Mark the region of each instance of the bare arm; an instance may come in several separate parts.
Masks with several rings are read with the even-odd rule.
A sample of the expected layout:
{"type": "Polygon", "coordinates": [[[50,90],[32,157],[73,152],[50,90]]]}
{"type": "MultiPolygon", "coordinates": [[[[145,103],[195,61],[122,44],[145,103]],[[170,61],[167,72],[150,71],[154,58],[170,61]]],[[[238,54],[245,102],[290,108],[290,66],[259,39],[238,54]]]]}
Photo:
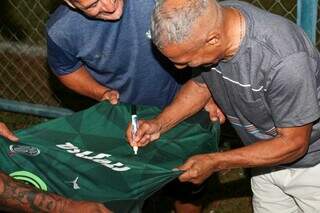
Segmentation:
{"type": "Polygon", "coordinates": [[[312,127],[312,123],[301,127],[283,128],[278,128],[278,136],[273,139],[269,140],[260,141],[254,144],[240,148],[228,151],[194,156],[189,159],[185,164],[180,167],[181,170],[187,170],[184,174],[180,176],[180,181],[189,181],[195,183],[201,183],[214,172],[227,169],[236,168],[261,167],[279,165],[293,162],[304,155],[308,148],[312,127]]]}
{"type": "Polygon", "coordinates": [[[5,210],[12,212],[45,212],[56,213],[60,212],[67,213],[77,212],[82,213],[107,213],[111,212],[101,204],[91,202],[77,201],[70,200],[54,194],[46,193],[41,192],[32,187],[22,183],[14,181],[12,178],[3,173],[0,173],[0,209],[5,210]]]}
{"type": "Polygon", "coordinates": [[[199,111],[204,108],[204,107],[208,102],[211,96],[211,94],[207,86],[204,84],[189,80],[186,84],[182,86],[181,90],[177,93],[176,97],[170,105],[164,109],[164,111],[155,118],[156,122],[160,124],[160,131],[161,133],[165,132],[175,126],[182,121],[198,112],[199,111]]]}
{"type": "Polygon", "coordinates": [[[58,77],[61,82],[67,87],[72,90],[80,94],[91,98],[98,101],[107,100],[108,100],[113,104],[117,104],[119,97],[119,93],[115,90],[113,90],[102,85],[97,82],[88,72],[84,66],[81,66],[79,69],[69,74],[63,75],[58,77]]]}
{"type": "Polygon", "coordinates": [[[131,127],[130,123],[127,132],[127,137],[130,144],[133,145],[136,143],[139,146],[145,146],[150,142],[159,138],[161,134],[165,132],[176,125],[183,120],[189,117],[202,109],[208,102],[211,96],[210,92],[206,85],[195,82],[190,80],[182,86],[182,87],[175,97],[172,103],[168,106],[155,118],[151,120],[145,121],[139,121],[139,128],[135,137],[135,142],[133,140],[131,133],[131,127]]]}

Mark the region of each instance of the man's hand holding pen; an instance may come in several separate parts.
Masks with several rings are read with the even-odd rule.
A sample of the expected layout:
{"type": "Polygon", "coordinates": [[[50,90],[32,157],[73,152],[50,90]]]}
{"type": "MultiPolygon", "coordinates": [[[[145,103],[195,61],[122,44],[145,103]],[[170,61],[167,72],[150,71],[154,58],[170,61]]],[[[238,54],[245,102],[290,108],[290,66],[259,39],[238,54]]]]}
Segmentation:
{"type": "Polygon", "coordinates": [[[156,120],[155,119],[149,120],[142,120],[142,119],[137,122],[138,124],[138,128],[136,133],[133,137],[132,130],[132,122],[129,126],[126,132],[127,138],[129,142],[129,143],[133,148],[134,146],[141,147],[146,146],[146,145],[155,140],[159,139],[160,135],[160,126],[156,120]]]}

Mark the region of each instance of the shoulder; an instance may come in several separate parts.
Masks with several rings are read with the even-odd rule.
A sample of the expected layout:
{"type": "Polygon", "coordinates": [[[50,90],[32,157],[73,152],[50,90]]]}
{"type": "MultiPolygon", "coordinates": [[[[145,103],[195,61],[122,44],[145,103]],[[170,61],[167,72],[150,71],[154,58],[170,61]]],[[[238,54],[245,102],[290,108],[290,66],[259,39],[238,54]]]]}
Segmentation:
{"type": "Polygon", "coordinates": [[[75,49],[79,47],[86,41],[91,37],[92,33],[90,32],[96,32],[96,33],[100,32],[106,28],[104,23],[104,27],[100,27],[104,22],[99,20],[91,19],[79,12],[69,8],[69,6],[61,5],[51,14],[48,21],[46,25],[46,29],[47,37],[53,42],[64,49],[75,49]]]}
{"type": "Polygon", "coordinates": [[[317,66],[317,60],[319,60],[319,57],[315,58],[311,56],[308,52],[299,52],[295,53],[279,59],[279,63],[273,65],[272,70],[277,71],[281,71],[284,73],[282,74],[284,78],[291,78],[289,77],[296,78],[303,78],[306,73],[314,74],[316,72],[317,66]]]}
{"type": "Polygon", "coordinates": [[[268,76],[268,88],[274,90],[281,88],[285,88],[285,91],[292,92],[305,86],[310,85],[315,83],[316,76],[316,72],[318,72],[317,60],[309,55],[308,53],[304,52],[298,52],[281,59],[278,64],[275,64],[271,69],[268,76]]]}
{"type": "Polygon", "coordinates": [[[264,55],[268,54],[278,59],[281,58],[285,58],[296,53],[307,52],[310,56],[314,57],[318,57],[318,53],[316,49],[308,37],[300,27],[295,23],[288,19],[283,17],[261,9],[251,4],[245,2],[237,1],[225,1],[222,5],[234,7],[239,8],[244,14],[246,19],[247,29],[246,35],[249,38],[251,47],[259,51],[262,51],[264,55]]]}
{"type": "Polygon", "coordinates": [[[81,13],[74,10],[65,5],[61,5],[51,14],[47,23],[46,24],[46,29],[48,36],[50,36],[53,40],[55,37],[59,37],[59,35],[70,36],[74,33],[80,34],[78,32],[83,30],[89,27],[91,22],[95,22],[95,20],[92,20],[87,17],[81,13]]]}
{"type": "Polygon", "coordinates": [[[65,26],[69,25],[69,22],[66,22],[66,20],[75,19],[79,14],[68,7],[64,5],[60,5],[51,15],[50,13],[49,19],[46,24],[46,29],[49,31],[54,28],[58,26],[65,26]]]}

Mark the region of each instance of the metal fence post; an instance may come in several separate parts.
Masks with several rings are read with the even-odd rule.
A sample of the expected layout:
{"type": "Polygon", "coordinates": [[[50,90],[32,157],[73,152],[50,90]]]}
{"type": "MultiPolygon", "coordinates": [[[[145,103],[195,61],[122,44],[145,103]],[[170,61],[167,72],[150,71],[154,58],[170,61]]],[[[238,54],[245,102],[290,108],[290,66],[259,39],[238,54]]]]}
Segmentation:
{"type": "Polygon", "coordinates": [[[302,27],[309,37],[314,43],[316,42],[317,14],[317,12],[318,0],[297,0],[297,24],[302,27]]]}
{"type": "Polygon", "coordinates": [[[34,104],[25,102],[10,100],[0,98],[0,110],[2,110],[12,112],[23,113],[38,116],[49,118],[56,118],[58,117],[70,115],[74,113],[72,110],[65,108],[59,107],[49,106],[38,104],[34,104]]]}

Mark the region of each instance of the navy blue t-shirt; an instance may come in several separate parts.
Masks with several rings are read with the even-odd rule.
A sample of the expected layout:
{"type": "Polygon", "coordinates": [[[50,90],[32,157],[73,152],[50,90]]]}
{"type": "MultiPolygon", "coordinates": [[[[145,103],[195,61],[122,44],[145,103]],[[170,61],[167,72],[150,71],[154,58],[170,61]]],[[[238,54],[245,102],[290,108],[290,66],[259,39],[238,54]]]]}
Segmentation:
{"type": "Polygon", "coordinates": [[[101,84],[119,91],[121,102],[157,106],[161,107],[171,102],[175,94],[180,86],[169,72],[174,70],[173,65],[158,52],[152,45],[149,28],[151,15],[154,5],[154,1],[139,0],[125,1],[124,12],[122,18],[117,21],[106,21],[91,19],[80,13],[71,9],[66,6],[61,6],[51,15],[47,25],[48,53],[48,64],[57,76],[71,73],[83,65],[96,80],[101,84]],[[161,58],[160,63],[158,58],[161,58]]]}

